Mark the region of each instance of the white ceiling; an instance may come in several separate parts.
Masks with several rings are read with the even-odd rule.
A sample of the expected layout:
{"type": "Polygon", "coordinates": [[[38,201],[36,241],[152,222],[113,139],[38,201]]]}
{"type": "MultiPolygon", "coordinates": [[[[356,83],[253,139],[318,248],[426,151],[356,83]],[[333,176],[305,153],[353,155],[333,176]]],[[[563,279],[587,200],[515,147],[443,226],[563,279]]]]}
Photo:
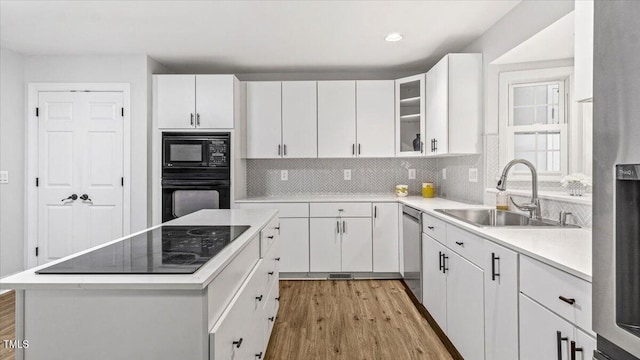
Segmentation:
{"type": "Polygon", "coordinates": [[[506,64],[521,63],[539,61],[547,61],[565,59],[569,59],[574,57],[574,12],[571,12],[517,46],[492,62],[492,64],[506,64]]]}
{"type": "Polygon", "coordinates": [[[146,54],[176,71],[262,72],[345,71],[389,71],[422,70],[448,52],[459,51],[486,31],[517,4],[520,0],[414,1],[12,1],[2,0],[0,4],[0,45],[27,55],[110,54],[146,54]],[[390,32],[401,32],[406,38],[398,43],[384,42],[384,36],[390,32]]]}

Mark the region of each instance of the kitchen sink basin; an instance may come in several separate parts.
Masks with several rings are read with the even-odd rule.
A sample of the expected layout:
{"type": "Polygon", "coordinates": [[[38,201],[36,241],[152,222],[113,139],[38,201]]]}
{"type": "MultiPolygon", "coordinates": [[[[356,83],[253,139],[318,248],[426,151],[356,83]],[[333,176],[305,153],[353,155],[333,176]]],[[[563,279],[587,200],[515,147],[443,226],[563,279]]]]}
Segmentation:
{"type": "Polygon", "coordinates": [[[534,220],[525,215],[518,213],[509,211],[493,209],[436,209],[435,211],[448,215],[457,219],[479,227],[524,227],[547,228],[556,228],[558,227],[573,228],[579,227],[575,225],[561,225],[557,222],[546,220],[534,220]]]}

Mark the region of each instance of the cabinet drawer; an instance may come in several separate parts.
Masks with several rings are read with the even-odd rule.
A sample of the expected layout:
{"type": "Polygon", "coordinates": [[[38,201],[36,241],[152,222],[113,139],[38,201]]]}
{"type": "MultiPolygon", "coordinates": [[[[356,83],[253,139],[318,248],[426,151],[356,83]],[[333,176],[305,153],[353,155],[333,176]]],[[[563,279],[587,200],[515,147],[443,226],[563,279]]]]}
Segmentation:
{"type": "Polygon", "coordinates": [[[241,253],[237,255],[207,287],[207,301],[208,323],[209,329],[216,322],[236,292],[241,286],[243,282],[259,260],[259,239],[257,235],[250,242],[241,253]]]}
{"type": "Polygon", "coordinates": [[[592,333],[592,302],[591,298],[592,288],[590,283],[535,260],[525,256],[521,256],[520,272],[521,292],[525,294],[581,328],[592,333]],[[562,297],[568,301],[563,301],[562,297]]]}
{"type": "Polygon", "coordinates": [[[310,203],[310,217],[336,217],[340,216],[347,217],[371,217],[372,213],[372,208],[371,203],[368,202],[364,203],[310,203]]]}
{"type": "Polygon", "coordinates": [[[278,216],[281,218],[305,218],[309,217],[309,203],[236,203],[237,207],[241,209],[276,209],[279,211],[278,216]]]}
{"type": "Polygon", "coordinates": [[[429,236],[443,244],[446,244],[446,223],[443,221],[427,214],[423,213],[422,216],[422,231],[429,236]]]}
{"type": "Polygon", "coordinates": [[[260,255],[262,258],[267,254],[273,243],[278,240],[280,231],[279,230],[280,226],[278,217],[277,217],[267,224],[263,230],[261,230],[260,237],[261,241],[260,248],[260,255]]]}
{"type": "Polygon", "coordinates": [[[479,267],[483,269],[483,261],[482,257],[484,252],[484,240],[481,238],[471,233],[451,225],[447,224],[446,229],[447,246],[479,267]]]}

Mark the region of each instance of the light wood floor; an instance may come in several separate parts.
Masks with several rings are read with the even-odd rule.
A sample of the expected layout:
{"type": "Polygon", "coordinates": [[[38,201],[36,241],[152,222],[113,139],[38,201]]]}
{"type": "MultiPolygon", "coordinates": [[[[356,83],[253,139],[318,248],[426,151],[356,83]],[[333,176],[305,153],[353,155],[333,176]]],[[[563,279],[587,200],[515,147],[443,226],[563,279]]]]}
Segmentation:
{"type": "Polygon", "coordinates": [[[0,360],[14,360],[14,350],[5,349],[3,345],[3,340],[12,340],[16,337],[14,336],[15,326],[15,296],[13,291],[0,295],[0,360]]]}
{"type": "Polygon", "coordinates": [[[265,358],[269,360],[358,359],[399,359],[406,360],[453,359],[425,319],[421,315],[408,296],[402,283],[395,280],[356,280],[352,281],[280,281],[280,308],[265,358]]]}

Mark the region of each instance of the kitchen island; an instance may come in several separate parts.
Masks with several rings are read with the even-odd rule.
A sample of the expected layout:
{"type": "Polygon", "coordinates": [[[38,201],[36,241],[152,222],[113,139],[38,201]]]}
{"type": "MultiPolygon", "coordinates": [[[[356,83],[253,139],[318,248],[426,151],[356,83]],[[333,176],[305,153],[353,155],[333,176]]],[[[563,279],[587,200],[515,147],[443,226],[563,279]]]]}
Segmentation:
{"type": "Polygon", "coordinates": [[[0,288],[16,289],[16,339],[28,341],[29,346],[16,352],[16,359],[208,359],[262,358],[278,308],[279,219],[275,210],[203,210],[169,222],[23,272],[3,279],[0,288]],[[206,227],[242,227],[242,232],[192,273],[177,273],[174,260],[169,263],[163,251],[160,257],[149,257],[147,266],[133,266],[133,261],[123,262],[122,257],[133,259],[132,239],[145,239],[149,254],[158,252],[157,247],[166,247],[166,241],[152,237],[166,227],[177,228],[182,226],[196,229],[206,227]],[[48,268],[69,271],[67,264],[82,263],[81,259],[91,259],[111,248],[121,249],[112,255],[123,272],[119,274],[113,266],[99,274],[44,273],[48,268]],[[151,272],[160,268],[164,273],[151,272]]]}

